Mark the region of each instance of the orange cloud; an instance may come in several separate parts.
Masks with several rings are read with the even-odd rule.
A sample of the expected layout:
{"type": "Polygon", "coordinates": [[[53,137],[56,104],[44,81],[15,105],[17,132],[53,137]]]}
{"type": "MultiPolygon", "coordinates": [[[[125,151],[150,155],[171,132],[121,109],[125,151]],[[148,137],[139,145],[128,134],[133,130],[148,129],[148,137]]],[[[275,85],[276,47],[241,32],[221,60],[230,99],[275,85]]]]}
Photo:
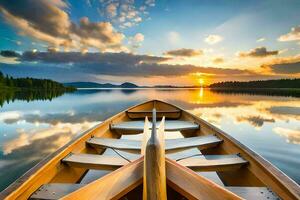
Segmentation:
{"type": "Polygon", "coordinates": [[[282,35],[278,38],[278,41],[284,42],[291,41],[300,41],[300,25],[296,27],[292,27],[290,32],[286,34],[282,35]]]}
{"type": "Polygon", "coordinates": [[[279,51],[275,50],[277,51],[269,51],[265,48],[267,47],[258,47],[254,49],[249,50],[251,51],[245,52],[238,52],[238,56],[241,57],[264,57],[274,55],[278,55],[279,53],[279,51]]]}

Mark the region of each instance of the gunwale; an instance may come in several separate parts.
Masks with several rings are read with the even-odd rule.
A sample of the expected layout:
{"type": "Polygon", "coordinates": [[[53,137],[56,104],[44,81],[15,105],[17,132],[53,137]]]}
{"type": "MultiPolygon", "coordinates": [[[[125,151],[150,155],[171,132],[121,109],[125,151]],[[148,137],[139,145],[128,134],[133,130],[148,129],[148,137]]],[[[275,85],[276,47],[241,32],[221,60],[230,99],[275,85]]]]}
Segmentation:
{"type": "MultiPolygon", "coordinates": [[[[134,109],[152,102],[165,104],[181,111],[180,117],[187,118],[196,122],[200,125],[200,129],[199,133],[206,135],[209,130],[222,139],[228,145],[219,150],[221,154],[225,152],[228,153],[233,153],[237,148],[240,154],[251,164],[247,167],[253,172],[255,176],[262,175],[259,179],[262,183],[270,188],[279,195],[282,199],[300,199],[300,186],[294,181],[280,170],[258,154],[231,136],[213,125],[198,117],[175,105],[158,100],[150,100],[128,108],[124,110],[91,128],[79,135],[53,153],[51,154],[29,170],[23,175],[0,193],[0,199],[27,199],[34,189],[38,189],[34,185],[43,174],[46,171],[54,167],[58,168],[53,173],[58,173],[61,169],[57,166],[64,167],[66,166],[60,162],[62,159],[74,150],[77,152],[81,152],[86,150],[85,143],[86,140],[94,135],[102,129],[107,130],[99,134],[96,136],[112,137],[112,136],[117,138],[121,136],[117,133],[114,135],[106,135],[110,128],[110,124],[119,120],[130,119],[126,114],[129,110],[134,109]],[[232,149],[227,149],[229,145],[232,149]]],[[[51,182],[52,179],[41,181],[40,179],[40,184],[51,182]]],[[[52,173],[52,178],[56,175],[52,173]]]]}

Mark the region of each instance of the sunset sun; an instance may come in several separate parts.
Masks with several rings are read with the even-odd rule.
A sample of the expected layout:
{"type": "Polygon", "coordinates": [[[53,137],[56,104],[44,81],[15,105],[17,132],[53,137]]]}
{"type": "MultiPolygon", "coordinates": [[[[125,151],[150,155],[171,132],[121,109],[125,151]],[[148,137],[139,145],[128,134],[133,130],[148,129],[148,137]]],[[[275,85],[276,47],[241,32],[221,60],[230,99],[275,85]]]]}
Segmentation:
{"type": "Polygon", "coordinates": [[[166,199],[300,199],[300,147],[300,0],[73,0],[0,0],[0,199],[139,199],[143,200],[166,199]]]}
{"type": "Polygon", "coordinates": [[[200,78],[198,81],[198,83],[201,85],[199,86],[203,86],[205,82],[204,79],[200,78]]]}

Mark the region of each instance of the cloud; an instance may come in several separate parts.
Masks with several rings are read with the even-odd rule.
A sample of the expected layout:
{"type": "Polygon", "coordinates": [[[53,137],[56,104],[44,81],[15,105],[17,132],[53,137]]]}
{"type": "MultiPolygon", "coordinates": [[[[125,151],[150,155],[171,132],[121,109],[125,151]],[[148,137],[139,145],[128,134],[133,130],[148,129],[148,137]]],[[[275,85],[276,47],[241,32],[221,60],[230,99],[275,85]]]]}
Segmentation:
{"type": "Polygon", "coordinates": [[[100,22],[96,23],[90,22],[88,18],[86,17],[82,17],[84,18],[81,18],[79,26],[77,26],[74,24],[72,25],[72,29],[74,33],[80,37],[82,46],[90,46],[98,48],[102,51],[104,51],[108,49],[121,49],[121,42],[125,36],[119,32],[115,32],[110,22],[100,22]]]}
{"type": "MultiPolygon", "coordinates": [[[[263,71],[267,71],[270,73],[281,74],[285,74],[290,76],[293,75],[297,75],[300,71],[299,67],[300,63],[300,54],[298,54],[298,55],[282,57],[276,57],[267,62],[260,66],[263,71]]],[[[285,49],[278,53],[280,53],[286,51],[285,49]]]]}
{"type": "Polygon", "coordinates": [[[245,121],[249,123],[255,127],[262,127],[265,122],[275,123],[275,119],[271,118],[267,118],[260,116],[238,116],[237,119],[238,122],[241,122],[245,121]]]}
{"type": "Polygon", "coordinates": [[[201,50],[189,49],[183,48],[181,49],[171,50],[164,53],[164,55],[172,56],[187,57],[191,57],[203,55],[203,51],[201,50]]]}
{"type": "Polygon", "coordinates": [[[296,130],[292,129],[279,127],[273,128],[274,132],[283,137],[286,137],[286,141],[289,143],[296,144],[300,144],[300,129],[294,129],[296,130]]]}
{"type": "Polygon", "coordinates": [[[140,33],[138,33],[134,36],[134,40],[137,42],[143,42],[144,40],[144,35],[140,33]]]}
{"type": "Polygon", "coordinates": [[[16,59],[16,57],[20,57],[20,54],[16,53],[18,52],[7,50],[3,50],[5,51],[1,51],[0,54],[1,56],[11,58],[15,57],[16,59]]]}
{"type": "Polygon", "coordinates": [[[0,122],[8,123],[11,122],[20,120],[21,116],[21,113],[16,111],[8,111],[4,112],[1,112],[0,115],[0,122]]]}
{"type": "Polygon", "coordinates": [[[117,14],[117,8],[118,4],[116,3],[112,3],[110,4],[106,7],[106,11],[110,17],[115,17],[117,14]]]}
{"type": "Polygon", "coordinates": [[[211,45],[216,44],[222,41],[223,39],[223,37],[219,35],[208,35],[204,40],[205,42],[211,45]]]}
{"type": "Polygon", "coordinates": [[[262,37],[263,38],[259,38],[255,41],[258,42],[262,42],[266,40],[266,38],[262,37]]]}
{"type": "Polygon", "coordinates": [[[268,111],[273,114],[286,115],[292,116],[297,117],[295,116],[300,116],[300,107],[292,106],[273,106],[269,108],[268,111]]]}
{"type": "Polygon", "coordinates": [[[18,130],[19,134],[19,136],[18,137],[11,140],[7,141],[3,144],[3,151],[4,155],[10,154],[11,153],[16,150],[32,144],[37,141],[43,140],[44,141],[56,135],[62,135],[69,136],[63,140],[52,140],[51,144],[57,144],[54,146],[61,146],[66,143],[70,140],[77,134],[92,127],[92,126],[96,125],[96,122],[92,122],[90,123],[86,122],[84,123],[79,123],[75,124],[65,123],[56,124],[42,130],[32,130],[32,131],[28,133],[23,130],[18,130]]]}
{"type": "Polygon", "coordinates": [[[143,20],[143,18],[147,17],[148,16],[148,12],[147,10],[151,7],[155,6],[155,1],[153,0],[147,0],[142,3],[136,4],[135,5],[135,1],[131,0],[100,0],[100,6],[99,13],[103,16],[109,21],[120,28],[124,29],[139,25],[143,20]]]}
{"type": "Polygon", "coordinates": [[[300,24],[299,26],[293,27],[292,27],[290,32],[286,34],[282,35],[278,38],[278,41],[284,42],[291,41],[300,41],[300,24]]]}
{"type": "Polygon", "coordinates": [[[116,64],[120,65],[120,69],[122,72],[122,65],[137,65],[143,63],[147,63],[149,64],[154,63],[158,63],[169,60],[170,58],[154,56],[142,55],[138,55],[130,53],[87,53],[83,54],[79,52],[34,52],[28,51],[24,52],[20,58],[20,61],[38,62],[49,63],[53,63],[57,64],[62,63],[68,64],[69,63],[78,64],[78,63],[82,64],[86,63],[87,64],[93,63],[98,64],[116,64]]]}
{"type": "Polygon", "coordinates": [[[271,65],[266,68],[268,68],[273,72],[279,74],[295,74],[300,73],[300,62],[297,62],[293,63],[284,63],[271,65]]]}
{"type": "Polygon", "coordinates": [[[128,44],[132,46],[132,48],[137,48],[141,46],[143,41],[144,41],[144,35],[142,33],[138,33],[136,34],[132,37],[129,38],[128,43],[128,44]]]}
{"type": "Polygon", "coordinates": [[[215,64],[219,64],[224,63],[224,58],[220,57],[216,57],[218,58],[213,59],[213,63],[215,64]]]}
{"type": "Polygon", "coordinates": [[[201,73],[218,75],[222,76],[226,75],[237,76],[252,76],[257,74],[247,70],[228,69],[209,67],[203,67],[191,65],[165,64],[163,63],[173,58],[144,55],[138,55],[130,53],[87,53],[83,54],[79,52],[33,52],[25,52],[18,58],[22,63],[18,65],[10,65],[9,70],[18,70],[22,69],[22,73],[25,74],[27,69],[32,70],[36,73],[49,75],[54,73],[57,74],[69,74],[73,77],[76,72],[83,78],[87,75],[100,75],[123,76],[132,76],[130,77],[138,76],[142,77],[161,76],[182,76],[189,75],[192,73],[201,73]]]}
{"type": "Polygon", "coordinates": [[[6,0],[0,2],[0,10],[6,22],[17,28],[20,35],[27,36],[48,43],[49,46],[60,47],[66,50],[73,49],[79,50],[83,48],[94,47],[102,51],[123,51],[124,47],[122,46],[123,34],[115,31],[110,22],[90,22],[88,18],[86,17],[81,18],[79,25],[71,21],[67,12],[65,10],[69,8],[64,1],[58,0],[54,1],[42,0],[38,1],[30,0],[17,1],[12,4],[10,1],[6,0]]]}
{"type": "Polygon", "coordinates": [[[145,3],[147,5],[153,7],[155,6],[155,0],[146,0],[145,3]]]}
{"type": "Polygon", "coordinates": [[[245,52],[238,52],[238,56],[241,57],[264,57],[268,56],[277,55],[279,54],[279,51],[275,50],[277,51],[269,51],[265,48],[267,47],[258,47],[254,49],[249,50],[251,51],[245,52]]]}

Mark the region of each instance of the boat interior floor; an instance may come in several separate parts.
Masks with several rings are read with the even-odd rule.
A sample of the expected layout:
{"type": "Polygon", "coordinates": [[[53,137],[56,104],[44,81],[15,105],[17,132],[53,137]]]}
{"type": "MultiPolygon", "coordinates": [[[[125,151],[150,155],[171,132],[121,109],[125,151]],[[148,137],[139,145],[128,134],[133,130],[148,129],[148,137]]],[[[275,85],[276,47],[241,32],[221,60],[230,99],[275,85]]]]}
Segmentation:
{"type": "MultiPolygon", "coordinates": [[[[201,152],[205,149],[213,148],[222,143],[222,140],[215,135],[184,137],[181,131],[192,130],[199,130],[199,125],[191,121],[175,120],[166,120],[165,125],[165,137],[166,157],[178,163],[191,169],[201,176],[232,192],[245,199],[253,199],[257,200],[262,199],[279,199],[279,197],[266,187],[253,187],[231,186],[223,182],[218,173],[224,171],[236,170],[248,164],[248,161],[241,157],[238,153],[227,155],[206,155],[201,152]]],[[[59,183],[52,183],[43,185],[32,195],[30,199],[58,199],[76,190],[81,187],[94,181],[110,173],[116,169],[133,161],[141,157],[142,133],[145,125],[143,120],[136,120],[114,124],[111,124],[110,128],[122,136],[118,139],[92,137],[86,141],[87,148],[93,148],[102,154],[79,154],[71,153],[61,161],[71,167],[81,168],[85,168],[87,171],[83,177],[75,184],[59,183]]]]}

